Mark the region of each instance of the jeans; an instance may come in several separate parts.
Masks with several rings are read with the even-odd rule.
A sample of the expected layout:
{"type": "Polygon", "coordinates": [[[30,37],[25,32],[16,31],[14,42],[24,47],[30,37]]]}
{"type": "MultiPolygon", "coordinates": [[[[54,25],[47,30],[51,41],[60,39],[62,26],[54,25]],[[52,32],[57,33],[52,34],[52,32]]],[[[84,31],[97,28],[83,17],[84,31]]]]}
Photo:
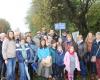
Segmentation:
{"type": "Polygon", "coordinates": [[[57,76],[57,72],[56,65],[54,62],[52,65],[52,77],[56,77],[57,76]]]}
{"type": "Polygon", "coordinates": [[[96,65],[98,78],[100,79],[100,59],[98,59],[100,58],[96,59],[96,65]]]}
{"type": "Polygon", "coordinates": [[[85,62],[83,61],[85,60],[80,60],[80,62],[81,74],[82,77],[86,77],[87,75],[87,67],[85,62]]]}
{"type": "Polygon", "coordinates": [[[58,80],[62,80],[60,79],[64,78],[64,65],[58,66],[58,64],[56,68],[57,70],[57,76],[58,80]]]}
{"type": "Polygon", "coordinates": [[[27,80],[26,72],[25,68],[25,64],[22,62],[21,64],[19,61],[19,68],[20,76],[20,80],[27,80]]]}
{"type": "Polygon", "coordinates": [[[3,60],[0,60],[0,78],[7,76],[6,75],[6,66],[3,60]]]}
{"type": "Polygon", "coordinates": [[[15,58],[10,58],[6,61],[8,61],[6,65],[7,69],[7,80],[15,80],[15,72],[16,60],[15,58]]]}
{"type": "Polygon", "coordinates": [[[91,74],[96,74],[97,72],[96,67],[96,63],[92,62],[91,63],[91,74]]]}
{"type": "Polygon", "coordinates": [[[33,69],[30,62],[28,65],[28,68],[31,80],[33,80],[33,72],[34,74],[33,69]]]}
{"type": "Polygon", "coordinates": [[[1,80],[2,68],[3,62],[4,61],[0,60],[0,78],[1,80]]]}

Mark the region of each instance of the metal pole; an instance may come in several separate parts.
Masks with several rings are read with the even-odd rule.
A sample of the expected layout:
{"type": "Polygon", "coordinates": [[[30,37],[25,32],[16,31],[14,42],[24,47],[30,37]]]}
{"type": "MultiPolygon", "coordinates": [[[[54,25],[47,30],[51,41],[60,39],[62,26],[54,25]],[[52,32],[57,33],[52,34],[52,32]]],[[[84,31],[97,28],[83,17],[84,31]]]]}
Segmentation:
{"type": "Polygon", "coordinates": [[[61,30],[60,28],[59,33],[60,39],[61,37],[61,30]]]}

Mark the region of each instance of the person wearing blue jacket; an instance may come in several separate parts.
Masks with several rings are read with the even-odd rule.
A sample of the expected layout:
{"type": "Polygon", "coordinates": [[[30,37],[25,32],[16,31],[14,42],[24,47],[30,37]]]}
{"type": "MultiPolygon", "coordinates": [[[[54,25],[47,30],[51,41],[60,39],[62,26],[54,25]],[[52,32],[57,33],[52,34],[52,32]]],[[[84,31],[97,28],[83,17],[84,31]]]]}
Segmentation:
{"type": "Polygon", "coordinates": [[[37,61],[38,61],[37,54],[37,47],[35,43],[32,39],[31,36],[26,36],[26,41],[30,49],[30,58],[28,66],[29,74],[30,74],[31,80],[33,80],[33,75],[37,73],[37,64],[38,66],[37,61]]]}
{"type": "Polygon", "coordinates": [[[56,63],[57,75],[57,80],[60,80],[64,78],[64,56],[65,54],[64,53],[61,45],[58,45],[57,48],[56,59],[56,63]]]}
{"type": "Polygon", "coordinates": [[[92,60],[91,58],[92,64],[92,74],[95,74],[93,75],[95,78],[96,70],[97,72],[98,80],[100,80],[100,32],[97,32],[96,35],[96,39],[93,43],[91,53],[92,53],[92,57],[95,56],[96,56],[96,61],[94,63],[92,60]]]}
{"type": "Polygon", "coordinates": [[[19,80],[30,80],[30,77],[28,73],[28,68],[27,64],[30,58],[30,50],[28,46],[29,45],[25,43],[25,38],[22,37],[21,40],[22,41],[18,44],[16,44],[16,58],[17,56],[19,66],[20,78],[19,80]]]}
{"type": "Polygon", "coordinates": [[[45,39],[41,39],[40,43],[40,47],[38,49],[37,54],[39,59],[38,62],[39,66],[38,64],[38,75],[46,78],[49,78],[51,74],[51,71],[50,73],[51,66],[46,66],[45,61],[47,58],[51,56],[49,48],[46,46],[46,42],[45,39]]]}

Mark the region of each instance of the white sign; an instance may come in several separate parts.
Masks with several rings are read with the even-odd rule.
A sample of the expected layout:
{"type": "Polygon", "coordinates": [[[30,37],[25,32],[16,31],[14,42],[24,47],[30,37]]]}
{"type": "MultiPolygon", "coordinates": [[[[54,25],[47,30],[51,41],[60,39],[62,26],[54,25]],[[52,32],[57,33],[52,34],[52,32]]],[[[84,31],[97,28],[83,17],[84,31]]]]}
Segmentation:
{"type": "Polygon", "coordinates": [[[73,32],[72,35],[75,42],[77,41],[77,38],[79,34],[79,31],[75,31],[77,32],[73,32]]]}

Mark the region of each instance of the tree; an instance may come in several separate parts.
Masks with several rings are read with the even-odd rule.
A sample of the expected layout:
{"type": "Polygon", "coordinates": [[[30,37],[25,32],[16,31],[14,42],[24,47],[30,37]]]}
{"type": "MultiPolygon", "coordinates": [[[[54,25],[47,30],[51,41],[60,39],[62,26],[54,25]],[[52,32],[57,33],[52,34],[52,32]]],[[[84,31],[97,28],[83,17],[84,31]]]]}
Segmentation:
{"type": "Polygon", "coordinates": [[[94,5],[90,8],[88,13],[87,14],[87,23],[89,30],[93,31],[94,33],[98,31],[100,31],[100,2],[95,2],[97,3],[93,4],[94,5]]]}
{"type": "MultiPolygon", "coordinates": [[[[89,24],[88,26],[89,21],[88,16],[90,15],[87,15],[89,12],[91,8],[96,1],[97,0],[34,0],[32,4],[31,10],[30,8],[27,19],[27,21],[30,25],[31,30],[34,29],[40,29],[40,28],[45,26],[49,28],[54,28],[54,24],[59,22],[63,22],[66,23],[67,27],[67,29],[74,30],[79,30],[82,35],[86,35],[90,29],[89,24]]],[[[97,25],[99,23],[98,21],[97,25]]]]}
{"type": "Polygon", "coordinates": [[[9,22],[4,19],[0,19],[0,33],[5,32],[6,33],[9,29],[10,31],[10,26],[9,22]]]}
{"type": "Polygon", "coordinates": [[[52,8],[54,8],[56,9],[52,11],[52,15],[53,17],[51,18],[57,18],[52,20],[56,20],[53,22],[57,22],[58,19],[58,22],[62,20],[61,18],[64,18],[69,20],[70,22],[75,24],[77,29],[84,35],[85,32],[86,34],[89,30],[87,24],[87,16],[86,16],[89,10],[89,9],[96,0],[52,0],[52,8]]]}
{"type": "Polygon", "coordinates": [[[38,30],[42,28],[42,27],[46,27],[49,28],[51,23],[50,16],[49,12],[50,14],[50,5],[49,0],[34,0],[32,3],[32,5],[28,13],[28,16],[26,17],[27,21],[27,23],[29,23],[30,30],[34,33],[38,30]]]}

